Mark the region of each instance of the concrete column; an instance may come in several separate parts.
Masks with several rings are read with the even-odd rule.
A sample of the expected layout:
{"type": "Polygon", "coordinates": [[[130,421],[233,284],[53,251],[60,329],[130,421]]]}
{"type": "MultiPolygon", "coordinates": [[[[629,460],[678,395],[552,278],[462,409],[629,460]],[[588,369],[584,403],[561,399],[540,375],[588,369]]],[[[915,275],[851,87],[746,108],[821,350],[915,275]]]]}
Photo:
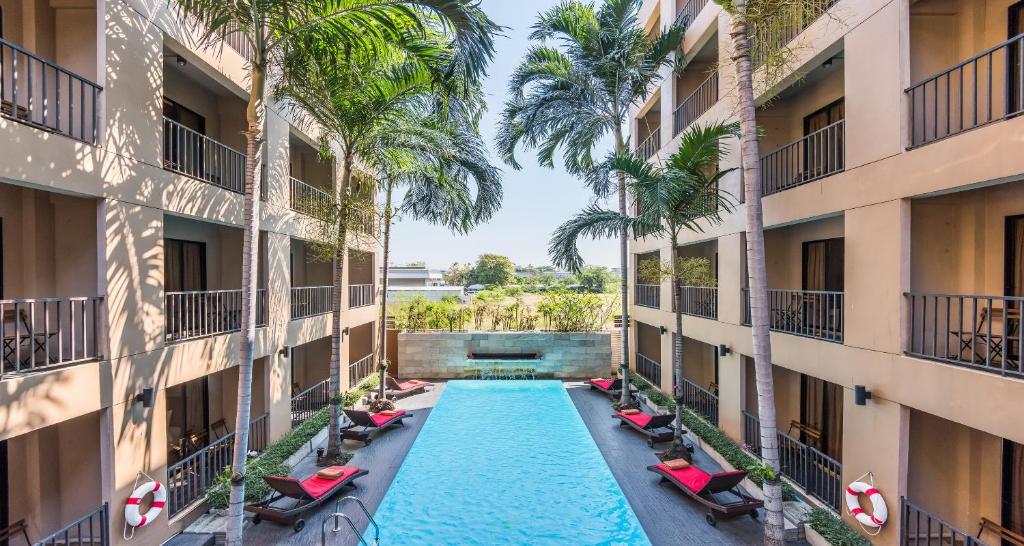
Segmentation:
{"type": "Polygon", "coordinates": [[[739,324],[741,320],[742,299],[741,290],[743,283],[742,273],[744,269],[745,251],[742,233],[734,233],[718,238],[718,258],[719,262],[718,273],[718,321],[730,324],[739,324]]]}
{"type": "Polygon", "coordinates": [[[844,324],[845,344],[882,352],[899,354],[902,349],[904,294],[909,288],[910,268],[910,201],[896,200],[846,211],[845,220],[845,279],[844,324]]]}
{"type": "Polygon", "coordinates": [[[289,183],[290,125],[278,112],[268,109],[266,117],[265,130],[265,148],[268,152],[264,160],[266,172],[267,196],[267,203],[287,209],[290,205],[289,201],[290,189],[289,183]]]}
{"type": "Polygon", "coordinates": [[[284,352],[276,351],[267,357],[266,385],[267,389],[268,433],[271,441],[275,441],[286,433],[291,430],[291,387],[292,382],[291,369],[292,348],[286,348],[284,352]]]}
{"type": "Polygon", "coordinates": [[[719,377],[718,381],[719,391],[719,428],[737,442],[743,442],[742,425],[743,395],[744,375],[745,371],[741,357],[737,352],[731,352],[728,356],[719,356],[719,377]]]}
{"type": "Polygon", "coordinates": [[[290,290],[291,284],[289,263],[291,250],[290,237],[281,233],[266,232],[266,258],[268,301],[268,324],[275,325],[286,325],[290,320],[290,290]]]}
{"type": "MultiPolygon", "coordinates": [[[[661,390],[671,395],[675,381],[674,373],[673,369],[674,363],[673,357],[674,353],[674,332],[670,329],[660,336],[661,363],[661,390]]],[[[663,306],[671,304],[667,302],[663,302],[663,306]]],[[[661,325],[653,325],[658,328],[661,325]]]]}
{"type": "MultiPolygon", "coordinates": [[[[872,543],[878,545],[899,545],[899,499],[907,492],[907,465],[909,450],[910,409],[897,403],[880,398],[869,399],[864,407],[855,405],[853,389],[844,389],[842,480],[841,484],[843,488],[859,478],[870,483],[869,477],[861,478],[866,473],[870,472],[876,486],[886,500],[889,516],[888,523],[878,536],[872,538],[872,543]]],[[[859,524],[848,515],[844,514],[846,523],[857,530],[859,524]]],[[[867,502],[862,497],[862,506],[867,502]]]]}

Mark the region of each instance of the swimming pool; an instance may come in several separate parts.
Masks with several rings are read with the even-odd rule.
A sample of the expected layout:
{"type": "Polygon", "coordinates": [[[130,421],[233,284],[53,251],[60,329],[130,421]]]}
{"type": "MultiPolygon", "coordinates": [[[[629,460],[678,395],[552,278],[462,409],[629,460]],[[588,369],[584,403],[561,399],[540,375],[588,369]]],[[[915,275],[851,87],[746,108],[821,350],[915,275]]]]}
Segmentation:
{"type": "Polygon", "coordinates": [[[556,381],[450,381],[408,454],[374,516],[382,528],[382,545],[505,545],[649,545],[649,541],[562,384],[556,381]]]}

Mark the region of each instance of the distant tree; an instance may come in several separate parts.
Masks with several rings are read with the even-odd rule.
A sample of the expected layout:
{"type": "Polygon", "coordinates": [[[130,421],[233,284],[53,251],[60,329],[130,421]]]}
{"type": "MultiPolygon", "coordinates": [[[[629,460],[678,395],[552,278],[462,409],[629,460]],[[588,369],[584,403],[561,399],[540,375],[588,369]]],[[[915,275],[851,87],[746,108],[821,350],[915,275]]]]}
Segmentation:
{"type": "Polygon", "coordinates": [[[508,257],[495,254],[483,254],[478,259],[472,270],[468,272],[466,281],[470,284],[477,284],[503,286],[509,284],[514,277],[515,268],[513,263],[508,257]]]}
{"type": "Polygon", "coordinates": [[[443,277],[447,285],[452,286],[462,286],[467,284],[467,276],[472,267],[470,264],[459,264],[458,262],[454,262],[444,274],[443,277]]]}
{"type": "Polygon", "coordinates": [[[575,276],[578,283],[590,291],[600,293],[606,291],[612,280],[612,276],[606,268],[601,266],[586,266],[575,276]]]}

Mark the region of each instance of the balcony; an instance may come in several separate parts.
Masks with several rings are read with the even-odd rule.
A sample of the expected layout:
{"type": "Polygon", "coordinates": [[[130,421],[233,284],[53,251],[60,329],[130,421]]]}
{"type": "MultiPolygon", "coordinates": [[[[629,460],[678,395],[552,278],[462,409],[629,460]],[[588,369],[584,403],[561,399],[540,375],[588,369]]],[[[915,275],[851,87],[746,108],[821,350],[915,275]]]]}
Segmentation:
{"type": "MultiPolygon", "coordinates": [[[[774,331],[840,343],[843,341],[843,292],[789,290],[783,289],[768,289],[768,297],[770,329],[774,331]]],[[[751,325],[750,290],[743,287],[742,294],[744,304],[742,320],[744,325],[751,325]]]]}
{"type": "Polygon", "coordinates": [[[61,546],[73,544],[103,546],[107,546],[111,543],[109,533],[109,517],[108,506],[105,502],[100,507],[70,523],[57,531],[36,542],[33,546],[61,546]]]}
{"type": "Polygon", "coordinates": [[[753,45],[752,58],[754,66],[760,66],[765,60],[765,52],[777,51],[788,44],[798,36],[808,27],[816,21],[838,2],[838,0],[815,0],[789,4],[791,12],[779,15],[785,20],[780,24],[772,23],[763,28],[753,27],[751,31],[753,45]]]}
{"type": "Polygon", "coordinates": [[[661,138],[659,130],[655,129],[653,132],[637,145],[636,153],[643,159],[649,159],[657,153],[661,146],[661,138]]]}
{"type": "Polygon", "coordinates": [[[289,134],[289,161],[288,166],[289,180],[289,206],[292,210],[314,217],[319,217],[332,208],[335,198],[332,181],[334,180],[334,163],[329,160],[322,160],[318,149],[292,127],[289,134]]]}
{"type": "MultiPolygon", "coordinates": [[[[169,343],[228,333],[242,330],[241,313],[242,289],[235,290],[222,290],[175,292],[165,292],[165,341],[169,343]]],[[[258,289],[256,300],[256,327],[264,327],[267,323],[267,293],[265,289],[258,289]]]]}
{"type": "Polygon", "coordinates": [[[660,309],[660,285],[646,284],[636,284],[634,290],[634,301],[635,305],[656,309],[660,309]]]}
{"type": "MultiPolygon", "coordinates": [[[[718,257],[716,240],[677,247],[676,259],[686,261],[686,270],[690,272],[690,278],[685,278],[681,281],[688,284],[681,287],[680,297],[682,314],[715,320],[718,314],[717,261],[718,257]]],[[[672,311],[676,312],[676,302],[673,294],[672,303],[672,311]]]]}
{"type": "Polygon", "coordinates": [[[290,298],[291,316],[292,320],[304,318],[332,312],[333,292],[333,286],[329,285],[327,286],[299,287],[291,288],[290,298]]]}
{"type": "Polygon", "coordinates": [[[0,338],[3,344],[3,357],[0,361],[0,376],[15,373],[26,373],[44,370],[85,361],[102,359],[104,350],[99,328],[103,323],[103,296],[88,297],[0,300],[0,338]]]}
{"type": "Polygon", "coordinates": [[[657,388],[662,385],[662,375],[661,362],[662,358],[661,345],[661,331],[659,327],[636,321],[636,352],[635,356],[636,372],[657,388]]]}
{"type": "Polygon", "coordinates": [[[164,136],[163,163],[164,169],[212,184],[236,193],[245,193],[245,154],[170,119],[164,118],[164,136]]]}
{"type": "Polygon", "coordinates": [[[636,362],[636,370],[639,375],[656,387],[660,387],[661,381],[661,364],[657,361],[638,352],[635,354],[636,362]]]}
{"type": "MultiPolygon", "coordinates": [[[[716,320],[718,313],[718,287],[693,286],[681,286],[681,313],[686,315],[716,320]]],[[[674,313],[676,308],[674,299],[672,308],[674,313]]]]}
{"type": "Polygon", "coordinates": [[[633,139],[636,147],[635,151],[638,156],[645,160],[654,156],[661,149],[661,117],[660,96],[656,95],[651,101],[651,107],[636,119],[634,125],[633,139]]]}
{"type": "Polygon", "coordinates": [[[708,3],[708,0],[676,0],[677,12],[677,18],[682,21],[685,21],[688,26],[693,24],[693,22],[708,3]]]}
{"type": "Polygon", "coordinates": [[[358,251],[351,249],[348,252],[347,274],[348,288],[348,305],[350,309],[374,305],[376,288],[374,281],[374,264],[375,258],[373,253],[358,251]]]}
{"type": "Polygon", "coordinates": [[[334,204],[334,200],[333,196],[320,189],[305,183],[293,177],[289,177],[290,185],[290,208],[298,212],[315,217],[321,217],[325,211],[329,211],[334,204]]]}
{"type": "Polygon", "coordinates": [[[376,344],[375,334],[377,325],[373,322],[368,322],[350,328],[348,353],[349,357],[349,363],[348,384],[350,388],[355,386],[377,371],[375,364],[374,355],[376,344]]]}
{"type": "MultiPolygon", "coordinates": [[[[719,81],[717,69],[719,52],[718,47],[718,36],[716,32],[697,50],[688,55],[685,60],[685,69],[680,73],[673,75],[674,106],[673,117],[673,136],[678,135],[717,103],[719,98],[719,81]]],[[[694,0],[687,5],[698,4],[701,9],[706,2],[694,0]]]]}
{"type": "Polygon", "coordinates": [[[718,102],[719,96],[718,72],[716,71],[709,76],[681,102],[673,113],[673,134],[678,135],[718,102]]]}
{"type": "Polygon", "coordinates": [[[914,83],[904,90],[907,99],[910,131],[908,148],[918,147],[1017,115],[1024,109],[1022,98],[1021,53],[1024,49],[1024,37],[1012,20],[1014,8],[1004,4],[980,3],[947,3],[934,0],[921,0],[910,5],[910,78],[914,83]],[[972,28],[970,35],[957,31],[963,28],[972,28]]]}
{"type": "Polygon", "coordinates": [[[841,120],[808,134],[765,155],[760,159],[761,173],[761,195],[769,195],[838,173],[845,169],[845,121],[841,120]]]}
{"type": "Polygon", "coordinates": [[[905,546],[915,546],[923,544],[955,544],[961,546],[986,546],[986,544],[971,534],[951,525],[945,521],[913,503],[905,497],[900,497],[900,518],[901,524],[900,545],[905,546]]]}
{"type": "MultiPolygon", "coordinates": [[[[717,427],[719,420],[718,375],[718,358],[717,347],[685,336],[682,338],[683,370],[684,377],[680,387],[680,393],[683,405],[717,427]]],[[[679,338],[677,334],[673,334],[672,340],[674,344],[679,338]]]]}
{"type": "Polygon", "coordinates": [[[661,270],[660,257],[660,251],[635,255],[636,270],[634,288],[634,305],[656,309],[660,309],[660,274],[661,270]]]}
{"type": "Polygon", "coordinates": [[[330,390],[330,379],[325,379],[291,397],[291,422],[292,428],[295,428],[317,413],[324,408],[328,406],[332,397],[330,390]]]}

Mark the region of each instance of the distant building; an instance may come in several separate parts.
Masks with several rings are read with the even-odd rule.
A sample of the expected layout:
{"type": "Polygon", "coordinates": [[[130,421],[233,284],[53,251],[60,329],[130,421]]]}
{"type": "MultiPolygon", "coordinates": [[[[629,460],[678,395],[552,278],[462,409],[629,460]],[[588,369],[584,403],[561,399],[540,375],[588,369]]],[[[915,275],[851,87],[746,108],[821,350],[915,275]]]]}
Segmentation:
{"type": "Polygon", "coordinates": [[[441,270],[428,269],[425,265],[412,265],[410,266],[390,266],[388,269],[388,283],[389,287],[441,287],[446,286],[443,273],[441,270]]]}

